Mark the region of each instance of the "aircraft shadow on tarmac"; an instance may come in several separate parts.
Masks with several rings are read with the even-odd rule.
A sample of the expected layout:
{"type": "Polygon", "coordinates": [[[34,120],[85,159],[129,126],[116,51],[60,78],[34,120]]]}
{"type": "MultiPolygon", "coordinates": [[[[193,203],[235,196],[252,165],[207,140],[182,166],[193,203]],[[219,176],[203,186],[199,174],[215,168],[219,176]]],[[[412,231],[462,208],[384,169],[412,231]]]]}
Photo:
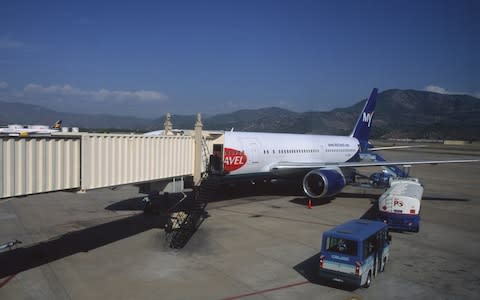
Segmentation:
{"type": "Polygon", "coordinates": [[[320,206],[328,204],[333,200],[335,199],[333,198],[317,199],[313,199],[315,198],[310,199],[306,197],[299,197],[291,200],[289,200],[289,202],[303,206],[307,206],[309,200],[312,207],[320,206]]]}
{"type": "Polygon", "coordinates": [[[219,185],[217,192],[212,200],[213,201],[220,201],[238,198],[253,196],[276,195],[285,195],[304,196],[303,192],[301,188],[301,184],[293,180],[280,180],[273,183],[264,183],[262,182],[254,184],[249,182],[227,183],[219,185]]]}
{"type": "Polygon", "coordinates": [[[6,252],[0,253],[0,278],[10,276],[63,258],[77,253],[86,252],[116,241],[156,228],[163,228],[166,222],[166,217],[139,214],[136,215],[65,234],[55,238],[25,247],[20,247],[6,252]]]}
{"type": "Polygon", "coordinates": [[[444,201],[461,202],[468,202],[472,200],[470,199],[461,198],[445,197],[437,197],[429,196],[425,196],[421,198],[423,199],[421,200],[434,201],[444,201]]]}
{"type": "MultiPolygon", "coordinates": [[[[136,197],[132,198],[113,203],[105,208],[105,209],[113,211],[143,211],[145,207],[145,202],[141,200],[145,197],[136,197]]],[[[184,198],[184,194],[180,193],[169,193],[167,197],[159,196],[161,197],[153,198],[151,199],[152,205],[165,208],[165,210],[173,206],[177,203],[183,198],[184,198]]],[[[187,201],[192,200],[192,192],[186,194],[187,196],[187,201]]]]}
{"type": "Polygon", "coordinates": [[[136,198],[131,198],[117,202],[114,203],[104,208],[107,210],[114,211],[141,211],[145,208],[145,203],[142,201],[143,197],[134,197],[136,198]]]}
{"type": "MultiPolygon", "coordinates": [[[[263,183],[252,184],[249,182],[243,182],[235,184],[223,184],[219,185],[216,191],[210,195],[209,202],[217,202],[247,197],[272,195],[293,196],[304,196],[298,184],[294,184],[291,180],[288,181],[282,181],[282,183],[275,183],[271,184],[263,183]]],[[[106,207],[105,209],[113,211],[142,211],[146,204],[142,201],[143,197],[135,197],[114,203],[106,207]]],[[[153,205],[161,207],[172,207],[181,199],[186,195],[187,197],[185,202],[186,204],[193,199],[193,192],[186,192],[185,194],[181,193],[170,193],[167,200],[161,197],[157,199],[151,199],[153,205]]],[[[307,198],[297,198],[299,199],[292,202],[303,205],[306,205],[307,198]]],[[[318,200],[312,199],[312,206],[318,205],[322,205],[324,200],[318,200]]]]}
{"type": "Polygon", "coordinates": [[[374,194],[358,193],[341,193],[337,195],[332,197],[318,199],[305,197],[301,197],[295,198],[289,201],[292,203],[304,206],[307,206],[309,200],[311,201],[311,205],[312,207],[325,205],[330,203],[336,199],[337,197],[342,198],[367,198],[372,199],[372,202],[377,200],[379,196],[374,194]]]}

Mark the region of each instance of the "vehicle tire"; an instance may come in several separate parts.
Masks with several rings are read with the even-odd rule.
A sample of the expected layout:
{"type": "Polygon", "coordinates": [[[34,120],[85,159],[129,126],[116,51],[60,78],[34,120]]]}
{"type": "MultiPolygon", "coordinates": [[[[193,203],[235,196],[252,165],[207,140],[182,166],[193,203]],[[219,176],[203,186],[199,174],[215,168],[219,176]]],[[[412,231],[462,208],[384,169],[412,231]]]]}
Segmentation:
{"type": "Polygon", "coordinates": [[[166,233],[171,233],[173,230],[173,224],[171,220],[172,219],[168,219],[168,220],[164,225],[164,229],[166,233]]]}
{"type": "Polygon", "coordinates": [[[369,288],[370,287],[372,278],[371,277],[371,271],[369,271],[366,281],[363,287],[365,288],[369,288]]]}

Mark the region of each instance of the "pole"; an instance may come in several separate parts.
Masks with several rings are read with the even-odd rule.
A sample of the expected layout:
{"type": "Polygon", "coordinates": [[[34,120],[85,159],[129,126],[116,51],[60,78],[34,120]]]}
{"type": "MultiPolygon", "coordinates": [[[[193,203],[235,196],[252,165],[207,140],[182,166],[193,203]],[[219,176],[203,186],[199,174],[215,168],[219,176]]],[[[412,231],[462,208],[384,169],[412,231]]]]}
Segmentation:
{"type": "Polygon", "coordinates": [[[202,131],[203,125],[201,119],[201,115],[199,112],[197,115],[197,119],[195,125],[194,141],[195,145],[194,158],[194,170],[193,174],[194,186],[198,187],[200,185],[201,179],[202,156],[201,153],[202,149],[201,144],[202,146],[202,131]]]}

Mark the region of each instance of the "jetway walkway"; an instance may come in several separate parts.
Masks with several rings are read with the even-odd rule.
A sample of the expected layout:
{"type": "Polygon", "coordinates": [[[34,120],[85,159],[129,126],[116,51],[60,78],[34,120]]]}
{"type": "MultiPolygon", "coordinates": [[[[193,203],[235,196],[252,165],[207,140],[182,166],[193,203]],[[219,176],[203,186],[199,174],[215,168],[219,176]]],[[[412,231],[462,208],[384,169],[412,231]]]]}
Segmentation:
{"type": "Polygon", "coordinates": [[[85,133],[55,133],[51,135],[20,137],[0,136],[0,198],[4,198],[63,190],[76,190],[85,191],[93,189],[129,184],[138,184],[188,176],[200,175],[206,171],[209,156],[212,151],[213,143],[222,143],[223,136],[217,132],[211,136],[208,132],[201,132],[201,125],[199,129],[188,134],[171,134],[167,132],[163,135],[149,136],[134,134],[107,134],[85,133]]]}

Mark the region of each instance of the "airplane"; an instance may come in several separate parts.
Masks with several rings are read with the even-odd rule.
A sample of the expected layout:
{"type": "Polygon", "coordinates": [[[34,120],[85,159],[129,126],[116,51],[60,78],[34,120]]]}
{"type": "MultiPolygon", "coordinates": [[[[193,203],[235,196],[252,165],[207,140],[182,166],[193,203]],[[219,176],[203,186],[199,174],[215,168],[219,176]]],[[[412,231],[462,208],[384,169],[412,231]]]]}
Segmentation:
{"type": "Polygon", "coordinates": [[[18,136],[22,137],[27,136],[31,134],[39,135],[40,134],[42,135],[49,134],[60,131],[62,126],[62,120],[57,120],[51,128],[45,125],[23,125],[15,124],[9,125],[4,128],[0,128],[0,135],[5,134],[9,136],[18,136]]]}
{"type": "Polygon", "coordinates": [[[173,129],[167,131],[163,130],[158,130],[145,133],[144,136],[152,136],[165,135],[169,135],[182,136],[186,133],[192,132],[191,131],[191,130],[173,129]]]}
{"type": "Polygon", "coordinates": [[[453,160],[402,161],[388,162],[374,150],[386,150],[386,147],[375,148],[369,142],[369,136],[375,110],[378,89],[374,87],[361,113],[351,134],[346,136],[275,133],[243,132],[228,131],[224,132],[224,145],[215,145],[210,164],[211,174],[215,174],[227,179],[261,179],[266,180],[286,178],[302,178],[303,191],[309,198],[328,198],[340,193],[346,185],[355,183],[358,168],[376,166],[384,168],[384,172],[376,173],[369,177],[376,181],[373,186],[388,184],[389,177],[408,177],[408,173],[399,165],[408,168],[413,165],[425,164],[464,163],[480,161],[471,159],[453,160]]]}

